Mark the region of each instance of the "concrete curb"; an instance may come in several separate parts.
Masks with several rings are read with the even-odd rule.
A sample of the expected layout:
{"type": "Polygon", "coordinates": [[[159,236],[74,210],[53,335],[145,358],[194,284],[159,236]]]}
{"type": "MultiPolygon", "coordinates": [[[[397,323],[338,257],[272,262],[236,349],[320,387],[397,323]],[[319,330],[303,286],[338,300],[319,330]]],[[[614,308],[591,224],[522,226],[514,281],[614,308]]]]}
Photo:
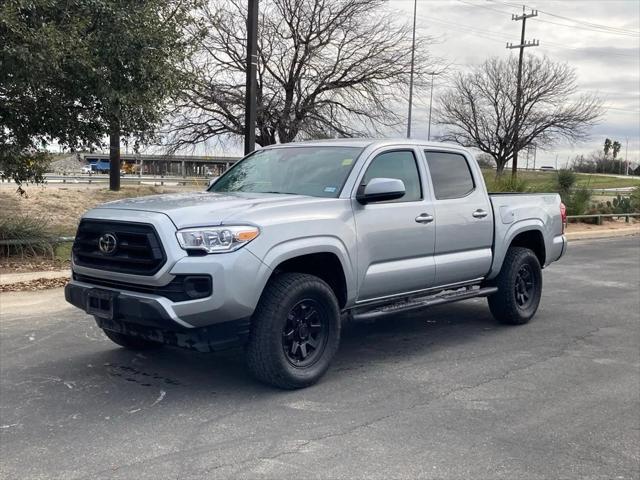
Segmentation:
{"type": "Polygon", "coordinates": [[[623,229],[606,231],[598,230],[592,231],[588,230],[573,232],[567,232],[566,236],[569,241],[577,241],[594,239],[613,238],[628,236],[633,236],[640,235],[640,228],[629,228],[627,229],[623,229]]]}

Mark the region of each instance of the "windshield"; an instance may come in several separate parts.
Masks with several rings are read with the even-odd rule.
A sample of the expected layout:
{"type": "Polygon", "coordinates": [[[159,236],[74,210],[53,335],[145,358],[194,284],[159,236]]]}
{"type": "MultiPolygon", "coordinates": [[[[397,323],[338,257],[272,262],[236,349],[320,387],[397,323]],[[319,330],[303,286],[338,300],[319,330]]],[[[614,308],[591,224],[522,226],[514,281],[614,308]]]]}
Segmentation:
{"type": "Polygon", "coordinates": [[[357,147],[341,147],[331,146],[315,147],[300,146],[259,150],[235,165],[215,182],[209,189],[210,192],[242,192],[296,194],[320,197],[337,198],[356,160],[362,149],[357,147]]]}

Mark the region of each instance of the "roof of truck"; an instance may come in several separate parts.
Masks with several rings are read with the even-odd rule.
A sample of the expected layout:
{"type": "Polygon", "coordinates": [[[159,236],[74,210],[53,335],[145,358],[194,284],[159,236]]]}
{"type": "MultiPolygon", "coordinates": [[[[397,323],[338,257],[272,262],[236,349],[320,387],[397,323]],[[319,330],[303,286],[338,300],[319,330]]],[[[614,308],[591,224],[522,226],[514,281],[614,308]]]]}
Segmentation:
{"type": "Polygon", "coordinates": [[[397,145],[416,145],[430,147],[440,147],[444,146],[451,148],[463,149],[464,147],[456,144],[439,142],[434,142],[417,139],[393,138],[375,139],[377,138],[342,138],[338,139],[310,140],[309,141],[295,142],[283,144],[275,144],[264,148],[274,148],[292,146],[340,146],[365,148],[371,146],[379,147],[397,145]]]}

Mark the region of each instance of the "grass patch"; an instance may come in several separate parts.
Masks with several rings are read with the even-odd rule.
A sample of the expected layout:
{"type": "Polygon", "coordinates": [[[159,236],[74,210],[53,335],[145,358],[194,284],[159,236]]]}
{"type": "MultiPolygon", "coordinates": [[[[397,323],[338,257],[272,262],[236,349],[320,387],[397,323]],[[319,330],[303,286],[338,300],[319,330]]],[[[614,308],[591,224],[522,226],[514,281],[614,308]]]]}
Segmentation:
{"type": "MultiPolygon", "coordinates": [[[[598,175],[583,174],[577,173],[575,186],[579,187],[583,186],[589,188],[595,189],[604,188],[617,188],[632,187],[640,185],[640,179],[636,178],[621,178],[598,175]]],[[[541,172],[539,171],[518,171],[518,181],[522,180],[527,183],[528,191],[542,192],[547,191],[551,192],[555,183],[556,171],[541,172]]],[[[490,187],[496,183],[496,179],[495,170],[483,170],[483,175],[487,184],[489,191],[502,191],[500,190],[492,190],[490,187]]],[[[511,176],[510,171],[505,171],[504,176],[511,176]]]]}
{"type": "MultiPolygon", "coordinates": [[[[19,197],[13,189],[0,189],[0,203],[2,207],[0,214],[0,239],[37,238],[48,238],[62,236],[74,236],[81,216],[88,210],[105,202],[127,198],[166,193],[186,192],[195,188],[174,187],[138,186],[125,186],[117,193],[101,187],[57,185],[35,186],[26,186],[27,197],[19,197]]],[[[52,245],[49,241],[23,246],[0,247],[0,271],[5,272],[34,271],[68,268],[72,244],[68,242],[52,245]]],[[[194,187],[199,191],[203,188],[194,187]]]]}
{"type": "Polygon", "coordinates": [[[30,257],[42,255],[53,255],[52,245],[46,240],[50,235],[46,220],[41,217],[32,217],[21,215],[3,216],[7,214],[5,212],[0,218],[0,240],[14,243],[4,244],[0,244],[0,257],[10,257],[14,256],[25,257],[30,257]]]}
{"type": "Polygon", "coordinates": [[[101,187],[84,187],[50,185],[42,187],[34,186],[27,187],[27,197],[18,197],[13,190],[0,190],[0,202],[12,215],[29,218],[45,217],[51,234],[55,236],[71,236],[75,234],[80,217],[88,210],[100,204],[110,201],[141,196],[189,191],[189,188],[144,186],[126,186],[116,193],[101,187]]]}

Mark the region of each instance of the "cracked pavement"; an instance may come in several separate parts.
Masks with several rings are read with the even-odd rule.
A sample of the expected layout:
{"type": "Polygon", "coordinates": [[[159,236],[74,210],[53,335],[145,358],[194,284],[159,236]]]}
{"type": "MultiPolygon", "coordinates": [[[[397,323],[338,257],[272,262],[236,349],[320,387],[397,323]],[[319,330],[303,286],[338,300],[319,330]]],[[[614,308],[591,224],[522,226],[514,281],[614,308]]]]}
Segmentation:
{"type": "Polygon", "coordinates": [[[278,391],[254,382],[247,374],[240,350],[205,355],[168,348],[142,354],[125,351],[107,340],[90,317],[64,303],[62,290],[1,294],[0,303],[0,478],[122,479],[273,478],[438,478],[457,479],[640,478],[640,237],[573,242],[566,257],[544,272],[544,291],[540,311],[530,324],[519,327],[503,327],[492,320],[485,301],[480,299],[345,326],[341,348],[327,376],[316,386],[296,392],[278,391]]]}

